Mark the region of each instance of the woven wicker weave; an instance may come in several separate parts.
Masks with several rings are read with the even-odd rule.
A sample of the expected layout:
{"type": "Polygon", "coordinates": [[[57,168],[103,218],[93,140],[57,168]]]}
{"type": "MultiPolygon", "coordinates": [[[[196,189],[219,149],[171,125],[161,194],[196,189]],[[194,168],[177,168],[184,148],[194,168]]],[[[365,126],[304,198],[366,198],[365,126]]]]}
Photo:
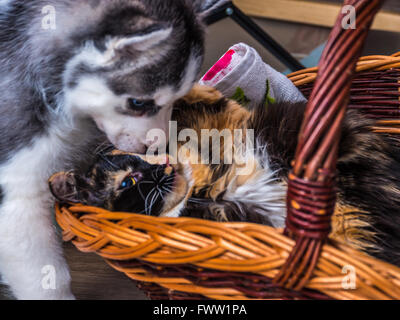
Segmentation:
{"type": "MultiPolygon", "coordinates": [[[[366,56],[359,59],[356,69],[356,75],[350,91],[350,100],[348,108],[360,110],[366,113],[372,118],[377,119],[377,124],[375,128],[377,132],[394,134],[396,135],[400,134],[400,96],[400,51],[390,56],[384,56],[380,55],[366,56]]],[[[316,67],[299,71],[288,75],[289,79],[300,89],[308,99],[314,86],[314,82],[317,76],[318,68],[316,67]]]]}
{"type": "Polygon", "coordinates": [[[399,114],[399,77],[400,55],[367,57],[360,60],[357,69],[358,75],[349,94],[355,66],[372,19],[382,4],[381,0],[347,0],[345,4],[355,5],[357,12],[357,30],[345,30],[341,28],[341,14],[334,28],[320,64],[318,76],[316,68],[300,71],[289,76],[310,99],[300,137],[294,168],[289,179],[287,227],[285,231],[249,223],[222,223],[186,218],[159,218],[127,213],[113,213],[97,208],[81,206],[56,206],[57,221],[63,230],[64,240],[73,242],[78,249],[84,252],[94,252],[105,258],[110,265],[138,282],[139,287],[154,299],[386,299],[400,299],[400,269],[370,257],[347,246],[327,239],[330,229],[330,216],[333,210],[335,197],[333,175],[336,166],[337,144],[341,124],[350,96],[350,107],[359,108],[380,120],[375,129],[395,133],[398,120],[387,121],[399,114]],[[356,288],[348,288],[344,272],[347,268],[355,268],[356,288]],[[310,198],[315,207],[305,210],[302,203],[310,198]],[[371,84],[372,77],[379,85],[369,87],[364,80],[371,84]],[[387,104],[393,112],[388,114],[387,104]],[[385,104],[374,103],[379,100],[385,104]]]}
{"type": "Polygon", "coordinates": [[[281,230],[254,224],[230,223],[221,223],[185,218],[174,219],[153,217],[123,213],[111,213],[101,209],[79,206],[67,208],[57,207],[57,217],[66,241],[72,240],[76,247],[83,252],[95,252],[106,259],[116,269],[125,273],[134,280],[159,284],[173,294],[180,292],[199,294],[212,299],[283,298],[324,298],[331,297],[337,299],[400,299],[400,269],[374,259],[338,243],[324,246],[321,257],[314,272],[314,276],[301,292],[297,293],[274,286],[271,281],[277,274],[292,250],[294,241],[283,235],[281,230]],[[342,283],[344,277],[342,270],[344,266],[354,266],[357,271],[357,290],[345,290],[342,283]],[[74,216],[78,213],[84,215],[79,219],[74,216]],[[232,273],[244,273],[239,276],[232,273]]]}

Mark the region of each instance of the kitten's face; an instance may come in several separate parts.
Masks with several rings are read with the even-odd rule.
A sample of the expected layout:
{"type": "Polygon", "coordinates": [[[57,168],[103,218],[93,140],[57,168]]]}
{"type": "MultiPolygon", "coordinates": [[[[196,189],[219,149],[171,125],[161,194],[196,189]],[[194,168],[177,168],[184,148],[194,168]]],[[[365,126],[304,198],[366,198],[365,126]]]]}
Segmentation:
{"type": "Polygon", "coordinates": [[[100,130],[104,132],[115,147],[126,152],[145,153],[147,147],[157,145],[148,134],[151,129],[160,129],[168,136],[173,102],[185,95],[191,88],[199,71],[203,56],[203,25],[201,21],[201,12],[196,11],[189,0],[139,0],[137,1],[109,1],[109,7],[104,8],[104,12],[95,24],[86,26],[85,30],[80,30],[72,40],[77,48],[74,56],[68,62],[63,76],[65,105],[68,114],[77,117],[87,117],[92,118],[100,130]]]}
{"type": "Polygon", "coordinates": [[[123,212],[129,212],[157,216],[165,216],[174,217],[178,216],[185,203],[191,188],[190,168],[180,165],[173,166],[169,164],[168,156],[150,157],[139,155],[132,155],[115,152],[111,154],[100,157],[94,166],[84,175],[78,175],[72,172],[63,172],[55,174],[49,181],[50,188],[54,196],[61,202],[80,203],[91,206],[102,207],[109,210],[123,212]]]}

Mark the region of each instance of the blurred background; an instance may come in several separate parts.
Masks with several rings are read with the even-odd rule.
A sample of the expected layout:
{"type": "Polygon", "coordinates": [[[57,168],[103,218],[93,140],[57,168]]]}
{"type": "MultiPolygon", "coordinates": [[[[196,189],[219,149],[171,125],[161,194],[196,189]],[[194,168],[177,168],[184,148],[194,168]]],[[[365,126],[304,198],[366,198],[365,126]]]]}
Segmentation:
{"type": "MultiPolygon", "coordinates": [[[[332,26],[343,3],[341,0],[235,0],[232,2],[244,12],[252,16],[257,24],[296,58],[307,67],[312,67],[317,65],[325,43],[328,37],[332,26]]],[[[286,67],[281,63],[238,25],[232,20],[227,18],[213,25],[209,28],[207,39],[207,52],[203,71],[207,71],[227,50],[230,46],[239,42],[244,42],[256,48],[265,61],[281,72],[287,71],[286,67]]],[[[400,0],[387,0],[383,10],[377,18],[374,28],[370,33],[364,51],[364,55],[377,54],[390,55],[400,50],[400,0]]]]}

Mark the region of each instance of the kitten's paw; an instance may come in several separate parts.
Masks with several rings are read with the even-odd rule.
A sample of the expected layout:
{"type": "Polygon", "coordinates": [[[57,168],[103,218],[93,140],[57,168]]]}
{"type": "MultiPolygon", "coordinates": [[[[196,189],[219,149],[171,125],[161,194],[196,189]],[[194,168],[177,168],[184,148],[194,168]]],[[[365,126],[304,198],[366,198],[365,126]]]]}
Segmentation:
{"type": "Polygon", "coordinates": [[[227,215],[223,206],[216,205],[210,207],[210,211],[212,216],[212,220],[214,220],[220,222],[229,222],[227,215]]]}

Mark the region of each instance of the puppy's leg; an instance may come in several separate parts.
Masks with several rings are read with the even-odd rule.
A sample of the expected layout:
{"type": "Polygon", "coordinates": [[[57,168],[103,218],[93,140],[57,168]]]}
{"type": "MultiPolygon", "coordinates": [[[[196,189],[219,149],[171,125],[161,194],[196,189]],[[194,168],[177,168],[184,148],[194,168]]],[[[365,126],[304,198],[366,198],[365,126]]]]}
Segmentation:
{"type": "Polygon", "coordinates": [[[22,197],[5,200],[0,210],[0,272],[16,297],[20,299],[59,299],[72,298],[69,285],[70,279],[68,269],[62,254],[60,243],[56,236],[56,231],[49,213],[51,212],[48,207],[43,206],[43,202],[48,200],[42,196],[32,200],[31,195],[26,198],[22,197]]]}
{"type": "Polygon", "coordinates": [[[56,233],[56,229],[53,222],[51,206],[51,198],[47,185],[47,180],[49,173],[54,168],[53,164],[57,162],[55,156],[58,152],[56,144],[52,143],[51,138],[41,138],[31,147],[18,152],[11,160],[0,168],[0,184],[2,192],[2,202],[0,206],[0,272],[5,281],[10,287],[14,295],[19,299],[72,299],[73,297],[70,291],[70,277],[67,265],[63,257],[61,245],[56,233]]]}

